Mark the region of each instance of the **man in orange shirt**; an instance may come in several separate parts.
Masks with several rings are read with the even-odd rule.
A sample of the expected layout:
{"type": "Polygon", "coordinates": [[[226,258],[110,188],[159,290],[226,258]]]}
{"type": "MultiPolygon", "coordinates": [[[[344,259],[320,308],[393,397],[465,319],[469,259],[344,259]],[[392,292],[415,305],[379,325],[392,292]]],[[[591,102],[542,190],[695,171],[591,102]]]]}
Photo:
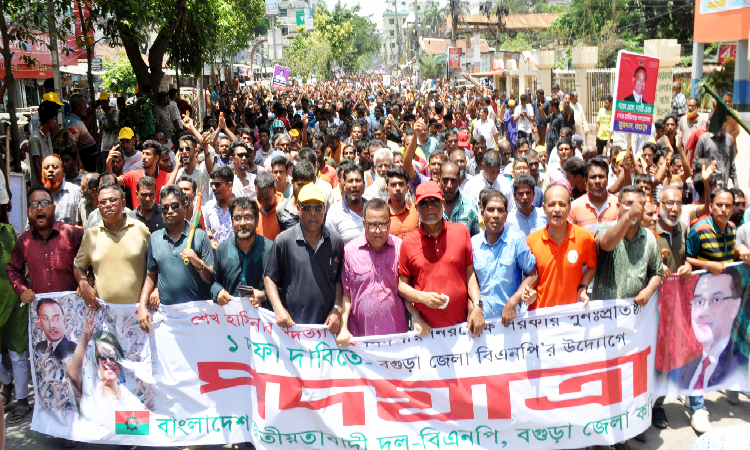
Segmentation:
{"type": "Polygon", "coordinates": [[[569,222],[587,229],[590,233],[594,234],[601,223],[617,222],[619,212],[619,205],[617,197],[607,191],[609,166],[603,157],[594,157],[585,164],[586,188],[586,193],[572,202],[570,210],[569,222]]]}
{"type": "MultiPolygon", "coordinates": [[[[143,143],[142,154],[142,158],[143,170],[133,170],[117,177],[117,184],[130,189],[133,207],[137,208],[140,203],[137,194],[137,185],[138,181],[145,176],[150,176],[156,181],[156,198],[158,203],[161,188],[167,184],[170,176],[169,172],[160,171],[158,165],[159,159],[165,148],[155,140],[148,140],[143,143]]],[[[112,158],[108,156],[107,161],[107,171],[111,172],[112,158]]],[[[110,155],[117,153],[114,150],[110,155]]]]}
{"type": "MultiPolygon", "coordinates": [[[[537,262],[538,283],[536,288],[537,300],[529,306],[529,310],[579,302],[587,303],[589,298],[585,290],[594,277],[596,271],[597,255],[596,242],[593,235],[585,229],[568,222],[568,216],[570,212],[570,193],[564,185],[552,184],[545,190],[544,201],[544,209],[549,222],[546,227],[530,234],[527,239],[527,243],[537,262]]],[[[526,287],[522,295],[522,300],[530,302],[533,289],[526,287]]]]}
{"type": "Polygon", "coordinates": [[[406,201],[406,196],[409,191],[408,179],[408,174],[402,166],[389,169],[386,173],[387,187],[389,195],[388,203],[390,212],[390,223],[389,234],[396,236],[402,239],[410,232],[416,229],[419,225],[419,217],[415,205],[406,201]]]}
{"type": "Polygon", "coordinates": [[[280,227],[276,213],[276,208],[280,201],[284,200],[283,194],[276,192],[275,183],[275,178],[272,174],[265,172],[259,172],[254,181],[256,193],[256,201],[259,207],[259,215],[255,233],[273,241],[280,232],[280,227]]]}

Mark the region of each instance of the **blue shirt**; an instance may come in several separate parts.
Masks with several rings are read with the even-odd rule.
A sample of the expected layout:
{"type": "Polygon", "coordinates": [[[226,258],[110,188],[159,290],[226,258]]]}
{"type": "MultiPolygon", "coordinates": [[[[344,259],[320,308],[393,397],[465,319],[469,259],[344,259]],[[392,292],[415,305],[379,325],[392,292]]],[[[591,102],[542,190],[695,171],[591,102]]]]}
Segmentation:
{"type": "Polygon", "coordinates": [[[480,289],[480,296],[483,303],[483,311],[485,318],[496,318],[501,317],[503,309],[509,298],[518,290],[524,274],[530,273],[536,265],[536,261],[526,242],[526,237],[515,231],[505,227],[499,239],[492,246],[487,242],[486,231],[472,237],[473,257],[474,268],[480,289]]]}
{"type": "Polygon", "coordinates": [[[508,214],[505,225],[507,227],[520,233],[527,237],[533,232],[545,227],[547,223],[547,218],[543,208],[534,208],[528,217],[521,213],[519,209],[509,213],[508,214]]]}
{"type": "MultiPolygon", "coordinates": [[[[161,303],[167,305],[183,303],[198,300],[206,300],[210,298],[210,285],[203,281],[197,269],[191,264],[184,264],[180,254],[186,247],[190,224],[185,220],[183,230],[176,242],[171,241],[166,228],[158,230],[151,235],[148,252],[147,263],[147,271],[158,271],[158,281],[157,285],[161,303]]],[[[211,243],[206,232],[197,227],[194,235],[192,247],[197,255],[205,262],[206,266],[214,266],[214,255],[211,243]]]]}

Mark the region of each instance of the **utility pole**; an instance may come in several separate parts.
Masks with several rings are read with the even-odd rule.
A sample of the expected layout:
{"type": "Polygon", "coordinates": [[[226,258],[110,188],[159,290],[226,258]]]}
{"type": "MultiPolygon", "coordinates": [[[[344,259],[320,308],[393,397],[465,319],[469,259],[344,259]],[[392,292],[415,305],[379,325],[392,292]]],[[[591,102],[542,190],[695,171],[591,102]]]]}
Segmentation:
{"type": "MultiPolygon", "coordinates": [[[[53,4],[53,0],[46,0],[46,4],[49,17],[48,21],[50,45],[51,59],[53,73],[54,89],[57,93],[61,102],[63,98],[61,87],[61,79],[59,63],[58,44],[57,38],[56,15],[53,4]]],[[[63,108],[60,108],[58,114],[58,123],[62,125],[64,122],[64,113],[63,108]]]]}
{"type": "Polygon", "coordinates": [[[401,36],[402,28],[400,21],[400,18],[398,10],[398,0],[394,0],[394,5],[396,18],[395,22],[396,26],[397,45],[398,49],[397,56],[397,67],[401,61],[402,53],[402,40],[401,36]]]}
{"type": "Polygon", "coordinates": [[[414,0],[415,23],[416,45],[415,55],[417,62],[419,61],[420,51],[420,37],[421,33],[419,19],[419,4],[418,0],[414,0]]]}

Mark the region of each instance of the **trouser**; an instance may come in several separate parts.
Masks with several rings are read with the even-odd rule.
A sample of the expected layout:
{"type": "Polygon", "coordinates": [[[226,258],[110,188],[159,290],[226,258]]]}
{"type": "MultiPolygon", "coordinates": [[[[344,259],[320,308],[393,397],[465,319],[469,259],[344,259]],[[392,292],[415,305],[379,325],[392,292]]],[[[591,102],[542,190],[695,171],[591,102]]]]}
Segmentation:
{"type": "MultiPolygon", "coordinates": [[[[22,400],[27,398],[29,393],[28,383],[29,379],[29,369],[28,352],[17,353],[11,350],[8,350],[10,360],[13,373],[16,398],[18,400],[22,400]]],[[[11,379],[4,366],[0,365],[0,378],[11,379]]]]}
{"type": "Polygon", "coordinates": [[[597,153],[598,155],[602,155],[605,149],[607,144],[607,140],[602,140],[598,138],[596,140],[597,153]]]}
{"type": "Polygon", "coordinates": [[[689,403],[690,409],[691,407],[691,412],[694,413],[699,410],[704,409],[706,409],[704,405],[704,398],[701,394],[700,396],[690,396],[688,397],[689,403]]]}

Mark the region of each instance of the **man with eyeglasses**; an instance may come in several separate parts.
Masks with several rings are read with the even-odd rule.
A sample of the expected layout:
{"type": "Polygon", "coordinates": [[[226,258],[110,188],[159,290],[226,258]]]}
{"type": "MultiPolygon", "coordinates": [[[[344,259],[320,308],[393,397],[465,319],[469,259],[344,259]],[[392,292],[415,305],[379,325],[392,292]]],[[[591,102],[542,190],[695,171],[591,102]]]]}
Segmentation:
{"type": "Polygon", "coordinates": [[[211,175],[211,181],[210,185],[214,196],[203,208],[204,221],[214,250],[223,242],[233,236],[231,217],[228,207],[232,197],[234,174],[231,168],[227,166],[220,166],[215,168],[211,175]]]}
{"type": "MultiPolygon", "coordinates": [[[[364,207],[364,234],[352,240],[344,249],[344,265],[342,277],[343,297],[342,327],[337,339],[338,346],[348,346],[352,337],[395,334],[408,331],[404,302],[398,295],[399,280],[398,275],[399,258],[402,240],[388,233],[390,227],[389,208],[385,201],[377,198],[367,202],[364,207]]],[[[407,303],[417,329],[423,338],[431,330],[410,302],[407,303]]]]}
{"type": "Polygon", "coordinates": [[[230,147],[230,154],[232,154],[232,164],[234,175],[232,193],[233,197],[248,197],[252,199],[256,198],[257,194],[255,187],[255,180],[259,172],[265,172],[265,170],[256,165],[254,161],[255,150],[251,146],[242,141],[233,141],[230,147]]]}
{"type": "Polygon", "coordinates": [[[116,183],[105,183],[100,186],[98,194],[98,204],[102,219],[98,224],[90,227],[84,234],[82,243],[75,259],[75,276],[80,292],[87,306],[93,309],[99,309],[98,298],[108,303],[125,304],[137,303],[146,273],[146,259],[150,236],[149,230],[143,223],[124,214],[124,193],[116,183]],[[94,286],[89,285],[87,275],[87,268],[93,266],[94,286]]]}
{"type": "Polygon", "coordinates": [[[207,233],[199,228],[195,229],[191,248],[187,246],[191,225],[186,219],[185,212],[188,198],[177,185],[170,185],[161,190],[160,199],[165,227],[151,235],[148,250],[146,278],[140,294],[138,313],[138,321],[141,328],[148,333],[153,324],[151,314],[160,304],[170,305],[208,299],[210,295],[210,289],[214,279],[213,273],[214,255],[207,233]],[[152,299],[152,292],[158,288],[159,295],[156,301],[152,299]],[[188,264],[184,264],[184,259],[188,259],[188,264]]]}
{"type": "Polygon", "coordinates": [[[173,171],[170,175],[167,184],[174,184],[176,180],[184,174],[189,176],[196,182],[198,189],[202,189],[202,206],[205,206],[211,198],[210,179],[210,174],[213,169],[213,164],[209,156],[207,147],[202,148],[204,160],[199,162],[197,157],[200,146],[196,137],[192,135],[184,135],[178,140],[177,153],[175,159],[175,167],[173,171]]]}
{"type": "Polygon", "coordinates": [[[330,332],[338,334],[341,324],[342,293],[341,274],[344,261],[344,244],[338,232],[324,225],[325,211],[325,197],[319,187],[310,182],[300,189],[296,200],[299,207],[299,223],[292,228],[282,232],[275,240],[265,268],[264,284],[266,289],[266,294],[274,310],[276,322],[281,327],[287,328],[297,324],[325,324],[330,332]]]}
{"type": "Polygon", "coordinates": [[[216,251],[214,270],[214,280],[211,290],[211,296],[218,305],[225,305],[235,297],[246,296],[256,308],[262,306],[269,308],[266,298],[264,282],[264,272],[273,242],[256,232],[259,222],[259,209],[257,203],[245,197],[231,199],[229,207],[232,217],[233,228],[235,237],[222,243],[216,251]],[[244,290],[240,292],[239,287],[246,289],[252,289],[252,294],[244,290]]]}
{"type": "Polygon", "coordinates": [[[416,191],[417,204],[421,224],[418,229],[410,233],[404,238],[401,249],[399,268],[399,293],[405,300],[414,304],[428,326],[435,328],[447,327],[467,322],[467,332],[475,337],[481,336],[484,326],[484,319],[479,289],[474,272],[470,231],[462,224],[450,222],[443,217],[443,196],[438,184],[431,180],[419,185],[416,191]]]}
{"type": "MultiPolygon", "coordinates": [[[[84,234],[83,229],[55,220],[55,207],[50,191],[43,187],[35,187],[29,192],[27,212],[30,228],[18,237],[7,264],[7,275],[14,292],[19,296],[23,305],[30,303],[37,295],[51,292],[74,291],[77,287],[73,263],[84,234]]],[[[28,406],[28,379],[29,371],[27,359],[28,341],[27,331],[28,315],[27,308],[19,306],[18,300],[14,300],[16,306],[10,314],[8,320],[19,328],[15,330],[21,334],[8,333],[9,339],[14,345],[8,345],[10,357],[15,379],[16,397],[18,406],[28,406]],[[20,337],[25,344],[22,348],[16,347],[16,337],[20,337]]]]}

